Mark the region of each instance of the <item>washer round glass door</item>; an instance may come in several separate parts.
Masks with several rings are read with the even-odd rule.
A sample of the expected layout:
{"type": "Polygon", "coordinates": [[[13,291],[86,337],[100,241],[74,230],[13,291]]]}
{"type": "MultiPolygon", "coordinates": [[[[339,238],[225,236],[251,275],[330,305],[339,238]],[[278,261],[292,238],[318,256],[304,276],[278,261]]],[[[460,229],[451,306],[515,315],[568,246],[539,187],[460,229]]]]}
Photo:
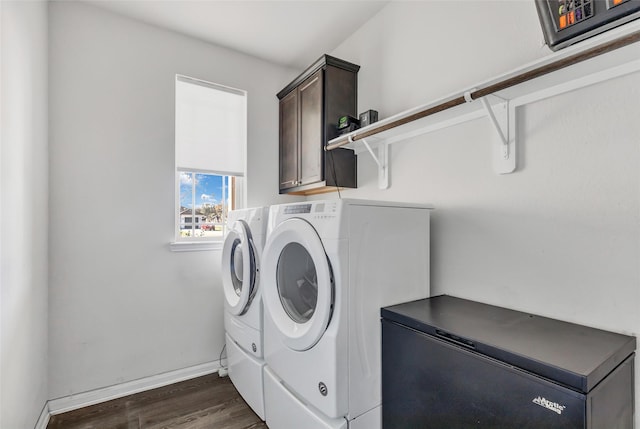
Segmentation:
{"type": "Polygon", "coordinates": [[[255,294],[255,285],[257,274],[257,260],[254,246],[249,227],[243,220],[234,222],[225,239],[222,255],[222,267],[223,287],[228,310],[232,315],[240,315],[246,312],[255,294]]]}
{"type": "Polygon", "coordinates": [[[263,254],[263,297],[265,305],[285,344],[295,350],[302,351],[313,347],[321,338],[329,323],[333,306],[334,292],[333,278],[330,265],[320,238],[314,228],[307,221],[297,218],[291,218],[279,224],[270,235],[263,254]]]}

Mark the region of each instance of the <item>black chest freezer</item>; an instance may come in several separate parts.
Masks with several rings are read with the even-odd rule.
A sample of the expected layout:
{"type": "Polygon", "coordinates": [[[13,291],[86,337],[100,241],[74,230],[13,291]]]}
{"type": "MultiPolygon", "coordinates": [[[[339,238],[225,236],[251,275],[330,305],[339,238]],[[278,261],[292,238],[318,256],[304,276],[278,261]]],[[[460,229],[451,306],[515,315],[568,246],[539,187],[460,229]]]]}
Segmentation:
{"type": "Polygon", "coordinates": [[[520,428],[543,429],[633,429],[634,407],[634,363],[635,337],[600,330],[539,316],[444,295],[382,308],[382,411],[383,429],[507,429],[520,428]]]}

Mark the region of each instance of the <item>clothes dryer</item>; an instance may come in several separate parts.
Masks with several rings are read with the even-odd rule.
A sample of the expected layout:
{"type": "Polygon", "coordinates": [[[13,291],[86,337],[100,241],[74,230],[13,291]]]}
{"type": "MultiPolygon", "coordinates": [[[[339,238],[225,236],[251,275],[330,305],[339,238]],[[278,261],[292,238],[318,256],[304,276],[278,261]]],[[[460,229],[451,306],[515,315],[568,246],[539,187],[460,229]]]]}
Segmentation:
{"type": "Polygon", "coordinates": [[[344,199],[287,204],[271,207],[267,237],[263,257],[262,284],[265,309],[265,403],[266,421],[270,429],[289,429],[295,427],[310,429],[375,429],[380,427],[381,381],[381,332],[379,312],[381,307],[429,296],[429,207],[411,204],[344,199]]]}
{"type": "Polygon", "coordinates": [[[263,357],[263,307],[260,280],[260,261],[265,240],[269,207],[262,207],[230,211],[228,215],[229,228],[225,239],[222,254],[222,276],[225,299],[224,321],[228,363],[229,377],[240,394],[259,417],[265,419],[264,408],[263,369],[265,364],[263,357]]]}

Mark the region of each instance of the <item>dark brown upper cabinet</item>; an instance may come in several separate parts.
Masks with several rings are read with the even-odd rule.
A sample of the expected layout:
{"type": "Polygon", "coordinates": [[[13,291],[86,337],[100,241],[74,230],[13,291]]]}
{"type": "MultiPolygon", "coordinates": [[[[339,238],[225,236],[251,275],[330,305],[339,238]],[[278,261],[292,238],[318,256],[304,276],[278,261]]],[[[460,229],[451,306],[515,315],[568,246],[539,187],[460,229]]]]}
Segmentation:
{"type": "Polygon", "coordinates": [[[341,116],[350,115],[357,118],[357,74],[359,66],[325,54],[277,94],[279,101],[279,190],[281,194],[309,195],[334,191],[338,188],[355,188],[357,184],[357,160],[353,150],[341,148],[326,153],[324,149],[328,141],[338,136],[337,127],[338,120],[341,116]]]}

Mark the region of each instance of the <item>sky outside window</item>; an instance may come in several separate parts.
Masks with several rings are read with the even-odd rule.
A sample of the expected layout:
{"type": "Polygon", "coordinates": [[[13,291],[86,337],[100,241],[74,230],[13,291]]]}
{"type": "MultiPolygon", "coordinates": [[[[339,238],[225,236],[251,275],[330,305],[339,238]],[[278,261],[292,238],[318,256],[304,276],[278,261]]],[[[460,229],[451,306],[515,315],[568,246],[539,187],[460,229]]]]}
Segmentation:
{"type": "Polygon", "coordinates": [[[222,182],[223,176],[196,173],[180,172],[180,206],[193,209],[192,190],[193,183],[195,175],[195,207],[199,208],[206,204],[216,205],[222,203],[224,198],[222,182]]]}

